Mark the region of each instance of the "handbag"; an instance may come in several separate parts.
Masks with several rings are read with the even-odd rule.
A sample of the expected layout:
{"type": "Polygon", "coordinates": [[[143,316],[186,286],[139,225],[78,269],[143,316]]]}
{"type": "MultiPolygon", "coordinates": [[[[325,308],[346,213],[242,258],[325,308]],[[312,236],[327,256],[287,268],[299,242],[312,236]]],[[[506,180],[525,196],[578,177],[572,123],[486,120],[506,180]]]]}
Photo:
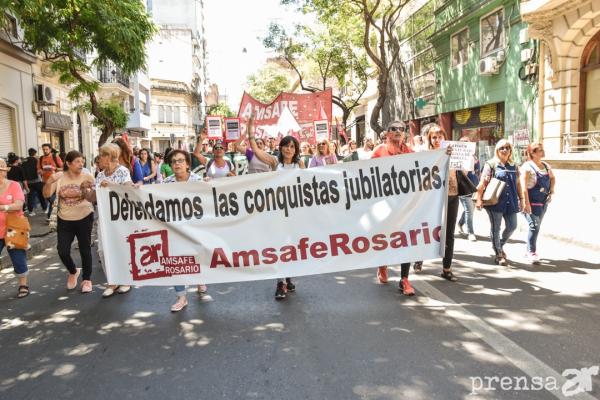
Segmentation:
{"type": "MultiPolygon", "coordinates": [[[[491,178],[486,187],[482,197],[482,206],[493,206],[497,204],[501,196],[506,185],[506,183],[496,178],[491,178]]],[[[473,193],[473,199],[476,200],[477,193],[473,193]]]]}
{"type": "Polygon", "coordinates": [[[456,172],[458,191],[458,196],[464,196],[471,195],[476,192],[477,188],[464,172],[460,170],[456,172]]]}
{"type": "Polygon", "coordinates": [[[28,219],[23,215],[19,215],[14,212],[8,212],[6,218],[6,234],[4,239],[7,249],[21,249],[26,250],[30,248],[29,241],[29,233],[31,229],[28,219]]]}

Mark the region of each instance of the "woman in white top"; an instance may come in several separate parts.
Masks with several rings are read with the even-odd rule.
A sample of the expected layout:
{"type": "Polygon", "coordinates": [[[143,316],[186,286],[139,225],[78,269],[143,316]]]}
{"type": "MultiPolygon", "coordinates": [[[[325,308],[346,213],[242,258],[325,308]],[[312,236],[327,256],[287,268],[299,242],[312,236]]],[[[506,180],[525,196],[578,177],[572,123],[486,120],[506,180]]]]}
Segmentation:
{"type": "Polygon", "coordinates": [[[217,141],[214,145],[212,150],[213,154],[212,160],[199,153],[196,154],[201,164],[205,165],[206,169],[205,177],[211,179],[232,176],[236,175],[235,167],[232,162],[225,158],[225,151],[223,143],[221,141],[217,141]]]}
{"type": "MultiPolygon", "coordinates": [[[[254,135],[253,128],[254,117],[252,116],[248,122],[247,132],[250,145],[256,157],[268,165],[274,170],[279,171],[293,169],[301,169],[305,168],[304,162],[300,157],[300,145],[297,139],[292,136],[286,136],[282,138],[279,144],[279,152],[277,158],[260,149],[256,143],[256,139],[254,135]]],[[[295,292],[295,286],[289,277],[284,279],[277,279],[277,285],[275,297],[278,301],[286,298],[286,292],[295,292]]]]}
{"type": "MultiPolygon", "coordinates": [[[[119,163],[119,159],[121,152],[119,145],[112,143],[102,145],[99,150],[99,156],[98,165],[101,170],[96,177],[95,184],[96,188],[101,186],[104,187],[111,183],[120,184],[133,185],[129,169],[119,163]]],[[[107,286],[102,295],[105,299],[117,293],[122,294],[129,292],[132,286],[127,285],[120,285],[116,284],[107,286]]],[[[86,190],[86,199],[92,202],[96,202],[96,193],[90,185],[86,190]]],[[[103,216],[99,216],[101,219],[103,216]]]]}
{"type": "Polygon", "coordinates": [[[541,223],[552,195],[554,193],[555,177],[552,170],[548,164],[542,160],[545,154],[542,143],[531,143],[527,149],[527,153],[529,160],[521,166],[521,186],[523,202],[523,212],[529,226],[527,245],[527,258],[531,264],[539,264],[540,260],[537,251],[537,245],[536,245],[541,223]]]}
{"type": "MultiPolygon", "coordinates": [[[[183,150],[172,150],[169,157],[170,165],[174,174],[166,178],[163,183],[186,182],[195,182],[202,181],[202,179],[199,175],[195,174],[190,171],[191,161],[191,157],[189,153],[183,150]]],[[[180,311],[188,305],[186,294],[186,287],[183,285],[178,285],[174,287],[177,297],[177,301],[171,307],[171,312],[176,312],[180,311]]],[[[201,296],[207,292],[207,286],[199,283],[198,288],[198,294],[201,296]]]]}

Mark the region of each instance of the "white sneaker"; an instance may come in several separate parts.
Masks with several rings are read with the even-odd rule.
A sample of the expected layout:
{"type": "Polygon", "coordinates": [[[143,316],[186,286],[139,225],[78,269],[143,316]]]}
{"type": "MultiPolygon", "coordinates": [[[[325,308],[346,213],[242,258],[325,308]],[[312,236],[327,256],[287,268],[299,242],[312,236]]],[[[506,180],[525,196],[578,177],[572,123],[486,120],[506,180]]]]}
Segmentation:
{"type": "Polygon", "coordinates": [[[473,242],[476,242],[477,240],[477,239],[476,235],[472,234],[469,234],[468,237],[469,240],[473,242]]]}
{"type": "Polygon", "coordinates": [[[540,264],[540,259],[536,252],[528,252],[526,256],[530,264],[536,265],[540,264]]]}
{"type": "Polygon", "coordinates": [[[34,212],[29,212],[28,216],[29,215],[31,217],[32,217],[36,216],[36,213],[34,212]]]}

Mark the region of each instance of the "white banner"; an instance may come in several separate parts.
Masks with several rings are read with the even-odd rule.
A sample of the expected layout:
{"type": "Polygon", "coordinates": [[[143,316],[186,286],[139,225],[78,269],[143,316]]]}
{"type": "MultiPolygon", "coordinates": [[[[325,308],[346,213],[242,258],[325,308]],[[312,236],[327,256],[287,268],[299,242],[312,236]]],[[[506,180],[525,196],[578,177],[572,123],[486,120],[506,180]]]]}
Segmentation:
{"type": "Polygon", "coordinates": [[[113,185],[98,190],[99,222],[108,283],[144,285],[162,285],[233,282],[317,274],[388,265],[440,257],[443,252],[448,163],[449,157],[441,150],[345,163],[310,169],[281,171],[217,179],[207,182],[148,185],[138,188],[122,185],[113,185]]]}

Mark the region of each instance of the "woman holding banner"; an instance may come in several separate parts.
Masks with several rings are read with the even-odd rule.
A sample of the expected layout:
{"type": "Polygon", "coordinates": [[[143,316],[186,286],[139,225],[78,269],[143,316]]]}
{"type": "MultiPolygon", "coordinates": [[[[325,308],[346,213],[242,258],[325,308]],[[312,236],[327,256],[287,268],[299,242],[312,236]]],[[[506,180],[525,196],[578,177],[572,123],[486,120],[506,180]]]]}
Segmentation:
{"type": "MultiPolygon", "coordinates": [[[[295,169],[301,169],[305,168],[304,162],[300,157],[300,145],[297,139],[292,136],[286,136],[282,138],[279,144],[279,149],[277,158],[260,149],[256,142],[257,138],[254,135],[253,128],[254,116],[251,116],[247,125],[248,139],[253,152],[261,161],[270,166],[272,170],[281,171],[295,169]]],[[[275,299],[280,300],[285,299],[288,291],[295,292],[295,286],[292,282],[291,278],[285,278],[285,282],[282,278],[277,280],[277,285],[275,295],[275,299]]]]}
{"type": "MultiPolygon", "coordinates": [[[[162,183],[189,182],[197,182],[202,181],[202,177],[190,171],[191,161],[191,155],[187,152],[183,150],[172,150],[169,159],[170,165],[174,174],[166,178],[162,183]]],[[[171,312],[178,312],[184,309],[188,304],[186,293],[186,287],[183,285],[178,285],[174,287],[177,297],[177,301],[171,307],[171,312]]],[[[200,296],[204,295],[207,291],[207,286],[199,283],[197,291],[200,296]]]]}
{"type": "MultiPolygon", "coordinates": [[[[120,184],[125,184],[132,185],[133,183],[128,168],[120,164],[121,154],[121,147],[115,143],[107,143],[100,147],[99,152],[99,167],[101,170],[96,177],[95,183],[95,187],[106,187],[109,183],[120,184]]],[[[122,294],[129,292],[132,286],[115,284],[107,286],[102,295],[105,299],[117,293],[122,294]]],[[[90,183],[85,188],[87,201],[96,202],[96,192],[90,183]]]]}
{"type": "MultiPolygon", "coordinates": [[[[456,169],[450,169],[448,180],[448,198],[446,210],[446,224],[445,247],[445,251],[442,263],[443,268],[441,277],[449,281],[457,281],[456,277],[453,273],[451,269],[454,247],[454,231],[456,223],[459,203],[457,173],[456,169]]],[[[446,140],[445,133],[438,124],[431,123],[422,128],[426,133],[430,150],[437,150],[441,149],[442,141],[446,140]]]]}
{"type": "MultiPolygon", "coordinates": [[[[385,142],[377,146],[370,157],[375,158],[391,156],[408,153],[412,152],[407,146],[403,145],[403,140],[406,128],[404,123],[401,121],[397,121],[390,123],[385,133],[385,142]]],[[[401,279],[399,283],[399,289],[405,296],[411,296],[415,294],[415,291],[408,279],[410,268],[410,263],[401,263],[401,279]]],[[[380,283],[384,284],[388,282],[387,266],[382,266],[378,268],[377,277],[380,283]]]]}

